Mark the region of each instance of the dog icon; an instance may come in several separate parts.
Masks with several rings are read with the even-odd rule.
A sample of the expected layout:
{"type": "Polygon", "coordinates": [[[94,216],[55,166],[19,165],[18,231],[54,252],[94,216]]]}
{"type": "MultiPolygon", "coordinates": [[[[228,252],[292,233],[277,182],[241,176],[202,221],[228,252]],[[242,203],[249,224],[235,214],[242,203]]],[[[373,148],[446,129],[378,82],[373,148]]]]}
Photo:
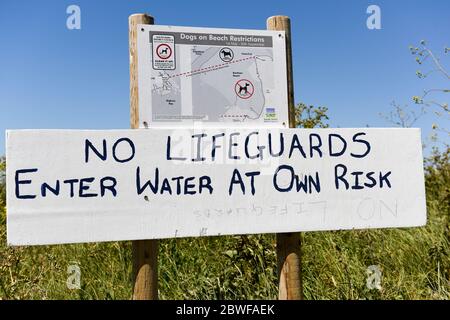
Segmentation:
{"type": "Polygon", "coordinates": [[[229,62],[233,59],[234,55],[232,50],[228,48],[222,48],[219,53],[219,56],[221,60],[225,62],[229,62]]]}
{"type": "Polygon", "coordinates": [[[232,54],[231,51],[222,50],[222,51],[223,58],[230,57],[228,58],[232,58],[232,54]]]}
{"type": "Polygon", "coordinates": [[[246,85],[242,86],[239,84],[238,83],[239,89],[239,95],[241,95],[245,96],[249,94],[248,89],[248,88],[250,85],[249,83],[245,83],[245,84],[246,85]]]}
{"type": "Polygon", "coordinates": [[[166,54],[164,55],[168,54],[168,47],[165,48],[160,51],[160,53],[161,55],[166,54]]]}

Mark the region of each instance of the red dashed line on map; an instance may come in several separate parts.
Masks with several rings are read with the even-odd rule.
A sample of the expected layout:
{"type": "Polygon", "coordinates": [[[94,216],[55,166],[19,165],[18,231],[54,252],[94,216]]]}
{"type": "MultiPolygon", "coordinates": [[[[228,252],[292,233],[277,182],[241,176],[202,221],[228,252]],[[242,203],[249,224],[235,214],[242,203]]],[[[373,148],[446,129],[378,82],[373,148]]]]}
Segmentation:
{"type": "Polygon", "coordinates": [[[191,74],[207,71],[213,71],[221,68],[227,65],[240,62],[251,59],[255,59],[257,57],[255,56],[251,57],[236,60],[225,63],[209,66],[204,68],[190,71],[174,75],[173,75],[168,78],[172,78],[187,75],[185,76],[193,75],[191,74]]]}

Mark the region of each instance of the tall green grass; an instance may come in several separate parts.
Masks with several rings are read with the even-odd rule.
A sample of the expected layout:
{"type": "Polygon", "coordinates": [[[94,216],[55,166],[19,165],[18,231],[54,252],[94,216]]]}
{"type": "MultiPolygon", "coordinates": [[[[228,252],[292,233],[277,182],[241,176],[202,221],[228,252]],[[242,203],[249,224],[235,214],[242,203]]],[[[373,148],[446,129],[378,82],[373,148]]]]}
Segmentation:
{"type": "MultiPolygon", "coordinates": [[[[408,229],[323,232],[303,233],[303,274],[305,299],[448,299],[450,295],[450,248],[442,217],[431,204],[427,227],[408,229]],[[382,272],[381,291],[375,289],[369,290],[366,285],[368,265],[378,265],[382,272]]],[[[130,299],[132,290],[131,267],[131,247],[129,242],[9,248],[5,246],[5,216],[3,212],[1,220],[0,273],[0,298],[5,299],[130,299]],[[81,267],[81,290],[69,290],[66,285],[67,267],[75,262],[81,267]]],[[[160,298],[167,299],[275,299],[277,295],[276,274],[275,239],[273,235],[220,237],[168,240],[161,241],[159,267],[160,298]]]]}

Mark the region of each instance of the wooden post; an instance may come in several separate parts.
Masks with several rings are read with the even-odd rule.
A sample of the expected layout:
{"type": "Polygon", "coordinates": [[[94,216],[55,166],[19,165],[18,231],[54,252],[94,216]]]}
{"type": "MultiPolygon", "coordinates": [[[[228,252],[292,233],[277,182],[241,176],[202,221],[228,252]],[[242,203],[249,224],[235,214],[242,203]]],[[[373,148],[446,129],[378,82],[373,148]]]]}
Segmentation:
{"type": "MultiPolygon", "coordinates": [[[[139,240],[133,242],[133,271],[134,277],[133,300],[158,300],[158,240],[139,240]]],[[[154,24],[154,18],[145,14],[134,14],[129,17],[129,46],[130,68],[130,116],[131,128],[135,129],[139,128],[139,103],[138,80],[137,40],[137,33],[141,31],[137,29],[137,24],[154,24]]]]}
{"type": "MultiPolygon", "coordinates": [[[[279,300],[298,300],[303,299],[301,272],[301,242],[299,233],[283,233],[276,235],[277,243],[277,257],[279,284],[279,300]]],[[[272,16],[267,19],[267,30],[285,31],[287,68],[288,102],[289,125],[290,129],[296,127],[295,122],[295,107],[293,81],[292,52],[291,43],[291,36],[290,19],[286,16],[272,16]]]]}

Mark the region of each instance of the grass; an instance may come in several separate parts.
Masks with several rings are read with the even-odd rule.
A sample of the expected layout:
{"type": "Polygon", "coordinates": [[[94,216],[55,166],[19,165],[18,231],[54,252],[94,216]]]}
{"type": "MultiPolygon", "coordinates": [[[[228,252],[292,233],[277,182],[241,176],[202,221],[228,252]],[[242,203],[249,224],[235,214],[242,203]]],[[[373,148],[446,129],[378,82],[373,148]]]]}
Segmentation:
{"type": "MultiPolygon", "coordinates": [[[[427,192],[428,224],[421,228],[323,232],[302,233],[302,259],[304,294],[306,299],[450,299],[450,255],[449,202],[442,200],[438,193],[427,192]],[[367,288],[367,267],[376,264],[381,270],[381,290],[367,288]]],[[[132,290],[131,242],[124,242],[24,247],[6,247],[6,213],[2,206],[0,217],[0,299],[130,299],[132,290]],[[68,274],[67,267],[75,263],[81,268],[81,289],[69,290],[66,285],[68,274]]],[[[275,243],[275,235],[252,235],[166,240],[160,241],[159,268],[160,299],[277,299],[277,285],[275,243]]]]}

